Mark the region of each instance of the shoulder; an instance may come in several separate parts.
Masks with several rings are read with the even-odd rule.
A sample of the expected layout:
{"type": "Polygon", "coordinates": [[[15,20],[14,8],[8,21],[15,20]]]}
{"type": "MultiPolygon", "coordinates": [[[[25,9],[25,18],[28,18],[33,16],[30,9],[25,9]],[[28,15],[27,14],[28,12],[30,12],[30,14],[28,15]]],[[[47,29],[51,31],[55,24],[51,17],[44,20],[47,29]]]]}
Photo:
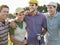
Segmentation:
{"type": "Polygon", "coordinates": [[[38,15],[44,19],[46,19],[46,15],[44,13],[40,13],[39,11],[38,15]]]}
{"type": "Polygon", "coordinates": [[[60,22],[60,12],[57,12],[58,17],[57,17],[59,20],[60,22]]]}
{"type": "Polygon", "coordinates": [[[60,19],[60,13],[58,11],[56,14],[58,19],[60,19]]]}
{"type": "Polygon", "coordinates": [[[57,15],[60,16],[60,12],[57,12],[57,15]]]}

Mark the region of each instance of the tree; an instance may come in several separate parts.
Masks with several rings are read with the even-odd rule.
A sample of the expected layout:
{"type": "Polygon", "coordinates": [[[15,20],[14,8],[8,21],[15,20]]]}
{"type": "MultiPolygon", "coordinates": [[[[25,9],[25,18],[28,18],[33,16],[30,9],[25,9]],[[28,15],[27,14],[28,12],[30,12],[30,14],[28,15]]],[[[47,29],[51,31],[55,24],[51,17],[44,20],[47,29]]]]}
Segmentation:
{"type": "Polygon", "coordinates": [[[15,16],[12,16],[14,15],[10,13],[8,17],[10,19],[15,18],[15,16]]]}
{"type": "Polygon", "coordinates": [[[43,5],[43,8],[44,12],[42,13],[46,13],[47,12],[47,8],[46,5],[43,5]]]}
{"type": "Polygon", "coordinates": [[[30,9],[28,8],[30,7],[25,7],[24,9],[25,11],[30,9]]]}
{"type": "Polygon", "coordinates": [[[58,8],[57,6],[57,11],[60,12],[60,4],[58,2],[57,4],[58,8]]]}
{"type": "MultiPolygon", "coordinates": [[[[47,11],[46,5],[42,5],[44,6],[38,6],[38,11],[41,12],[46,13],[47,11]]],[[[57,4],[58,8],[57,6],[57,11],[60,12],[60,4],[58,2],[57,4]]],[[[30,8],[26,7],[23,9],[27,10],[30,8]]]]}
{"type": "Polygon", "coordinates": [[[43,8],[42,6],[38,6],[38,11],[41,12],[42,12],[43,8]]]}

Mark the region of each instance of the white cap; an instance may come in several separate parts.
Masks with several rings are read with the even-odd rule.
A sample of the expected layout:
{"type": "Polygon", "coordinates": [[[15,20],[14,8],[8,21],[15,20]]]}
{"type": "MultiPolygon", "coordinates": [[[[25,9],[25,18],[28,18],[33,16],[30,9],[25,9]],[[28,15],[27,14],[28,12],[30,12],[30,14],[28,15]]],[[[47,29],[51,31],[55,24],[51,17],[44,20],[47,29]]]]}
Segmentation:
{"type": "Polygon", "coordinates": [[[16,13],[20,13],[20,12],[24,11],[24,9],[19,7],[16,9],[16,13]]]}
{"type": "Polygon", "coordinates": [[[51,2],[46,5],[48,6],[49,5],[57,7],[57,3],[53,2],[51,2]]]}

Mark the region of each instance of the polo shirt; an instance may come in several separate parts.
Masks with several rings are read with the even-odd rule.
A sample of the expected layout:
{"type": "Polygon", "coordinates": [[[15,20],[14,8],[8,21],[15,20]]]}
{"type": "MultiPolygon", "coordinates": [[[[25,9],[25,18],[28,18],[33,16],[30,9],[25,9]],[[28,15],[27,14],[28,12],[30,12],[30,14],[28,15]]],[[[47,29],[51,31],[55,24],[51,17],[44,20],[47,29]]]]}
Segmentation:
{"type": "MultiPolygon", "coordinates": [[[[47,26],[46,21],[47,23],[46,18],[42,13],[38,12],[37,13],[35,16],[30,15],[26,16],[25,15],[25,20],[24,21],[26,22],[27,28],[28,38],[27,43],[30,44],[39,44],[39,41],[37,39],[37,34],[42,34],[42,28],[47,28],[47,26]]],[[[40,42],[43,43],[44,43],[44,39],[41,39],[40,42]]]]}

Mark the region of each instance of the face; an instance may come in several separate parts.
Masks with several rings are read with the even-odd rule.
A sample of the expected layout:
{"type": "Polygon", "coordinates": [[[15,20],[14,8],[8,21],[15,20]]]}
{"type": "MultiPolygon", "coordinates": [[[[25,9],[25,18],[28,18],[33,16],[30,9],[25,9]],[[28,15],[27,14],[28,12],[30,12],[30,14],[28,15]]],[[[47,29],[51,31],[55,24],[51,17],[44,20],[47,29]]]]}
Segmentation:
{"type": "Polygon", "coordinates": [[[53,15],[56,11],[56,7],[51,6],[47,6],[47,10],[50,15],[53,15]]]}
{"type": "Polygon", "coordinates": [[[1,13],[0,11],[0,16],[3,21],[5,21],[5,20],[7,17],[9,13],[9,9],[7,8],[2,8],[1,13]]]}
{"type": "Polygon", "coordinates": [[[39,7],[35,4],[29,4],[29,9],[32,13],[34,11],[39,7]]]}
{"type": "Polygon", "coordinates": [[[17,14],[18,20],[17,19],[18,22],[23,21],[24,17],[24,12],[19,13],[17,14]]]}

